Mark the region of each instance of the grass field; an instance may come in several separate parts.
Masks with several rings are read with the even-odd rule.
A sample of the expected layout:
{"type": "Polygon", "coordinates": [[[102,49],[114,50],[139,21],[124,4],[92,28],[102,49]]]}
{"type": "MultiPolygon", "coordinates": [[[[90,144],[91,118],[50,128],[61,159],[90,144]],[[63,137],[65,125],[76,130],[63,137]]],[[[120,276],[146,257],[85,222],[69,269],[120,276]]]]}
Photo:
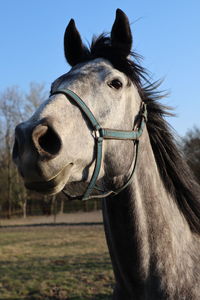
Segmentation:
{"type": "Polygon", "coordinates": [[[93,225],[84,221],[85,219],[77,216],[79,222],[74,222],[76,225],[69,225],[55,226],[51,225],[31,226],[24,227],[9,225],[11,227],[4,227],[0,228],[0,300],[6,300],[6,299],[19,300],[27,299],[38,300],[110,300],[113,286],[113,274],[102,225],[93,225]],[[82,223],[86,225],[78,225],[82,223]]]}

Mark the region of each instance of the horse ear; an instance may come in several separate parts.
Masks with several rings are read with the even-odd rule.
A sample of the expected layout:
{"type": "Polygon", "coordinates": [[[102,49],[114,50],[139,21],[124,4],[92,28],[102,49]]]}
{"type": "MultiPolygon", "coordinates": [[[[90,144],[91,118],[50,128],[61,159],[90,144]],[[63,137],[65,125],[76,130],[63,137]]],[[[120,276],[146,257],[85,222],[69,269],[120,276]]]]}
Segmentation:
{"type": "Polygon", "coordinates": [[[128,56],[130,54],[132,45],[132,36],[129,22],[128,18],[124,12],[122,10],[118,9],[116,11],[116,16],[111,32],[111,39],[112,45],[116,47],[120,47],[123,51],[124,55],[128,56]]]}
{"type": "Polygon", "coordinates": [[[85,47],[82,42],[81,37],[76,27],[75,23],[73,19],[71,19],[65,31],[64,38],[64,49],[65,57],[68,63],[72,66],[73,66],[81,62],[85,59],[87,53],[87,49],[85,47]]]}

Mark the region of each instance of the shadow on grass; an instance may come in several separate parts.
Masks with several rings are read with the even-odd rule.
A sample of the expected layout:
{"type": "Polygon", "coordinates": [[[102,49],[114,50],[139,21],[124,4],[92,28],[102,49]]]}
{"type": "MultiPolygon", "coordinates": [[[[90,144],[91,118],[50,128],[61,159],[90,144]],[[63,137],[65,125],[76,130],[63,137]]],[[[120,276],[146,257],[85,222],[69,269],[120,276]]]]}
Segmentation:
{"type": "Polygon", "coordinates": [[[74,255],[68,255],[60,257],[57,260],[56,257],[37,257],[24,259],[20,259],[15,262],[11,261],[0,261],[0,270],[4,275],[7,273],[14,278],[16,278],[16,274],[18,279],[24,279],[24,276],[30,279],[33,275],[33,277],[39,274],[43,277],[49,272],[54,272],[52,273],[61,272],[79,272],[80,270],[86,272],[98,271],[102,270],[106,271],[111,270],[110,258],[104,253],[98,256],[94,253],[83,254],[78,256],[74,255]]]}
{"type": "MultiPolygon", "coordinates": [[[[34,227],[44,227],[48,226],[51,227],[68,226],[76,227],[77,226],[94,226],[103,225],[103,222],[86,222],[74,223],[63,222],[59,223],[48,223],[30,224],[12,225],[0,225],[0,229],[7,228],[17,228],[34,227]]],[[[0,299],[1,300],[1,297],[0,299]]]]}
{"type": "Polygon", "coordinates": [[[33,296],[20,298],[19,297],[5,298],[0,297],[0,300],[112,300],[112,296],[108,294],[96,294],[98,295],[93,295],[91,299],[91,297],[79,296],[63,298],[57,297],[42,297],[38,296],[38,297],[33,296]]]}
{"type": "Polygon", "coordinates": [[[5,299],[5,298],[0,297],[0,300],[112,300],[112,295],[108,294],[96,294],[98,295],[93,295],[91,299],[91,297],[84,296],[66,297],[68,298],[62,297],[46,297],[40,296],[36,297],[34,296],[18,298],[20,297],[9,297],[5,299]]]}
{"type": "MultiPolygon", "coordinates": [[[[112,296],[107,294],[96,294],[98,295],[93,295],[91,299],[91,297],[87,298],[89,297],[72,297],[65,300],[111,300],[112,298],[112,296]]],[[[47,299],[50,300],[59,300],[57,299],[47,299]]]]}

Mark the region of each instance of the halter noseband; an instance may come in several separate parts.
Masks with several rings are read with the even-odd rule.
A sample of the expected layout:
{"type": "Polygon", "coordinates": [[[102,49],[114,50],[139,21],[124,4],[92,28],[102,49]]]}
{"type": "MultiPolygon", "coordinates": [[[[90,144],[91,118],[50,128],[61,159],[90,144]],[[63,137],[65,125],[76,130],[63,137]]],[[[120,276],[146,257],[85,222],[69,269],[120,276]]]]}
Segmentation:
{"type": "Polygon", "coordinates": [[[141,118],[139,127],[135,130],[130,131],[102,128],[88,107],[81,98],[72,91],[68,89],[59,89],[52,93],[51,92],[51,96],[57,94],[62,94],[74,101],[80,109],[86,116],[93,128],[94,136],[96,144],[96,156],[95,167],[91,179],[85,192],[82,196],[74,197],[74,198],[83,200],[87,200],[91,198],[101,198],[113,194],[113,195],[117,194],[121,191],[130,183],[134,173],[136,165],[137,159],[139,139],[141,136],[147,120],[147,110],[146,105],[143,101],[139,114],[140,118],[141,118]],[[135,141],[135,145],[136,149],[134,162],[133,169],[129,178],[125,184],[122,187],[115,191],[110,191],[104,194],[98,195],[94,195],[90,196],[93,190],[93,189],[100,190],[96,185],[96,181],[97,181],[101,166],[102,158],[102,147],[104,139],[127,140],[131,140],[135,141]]]}

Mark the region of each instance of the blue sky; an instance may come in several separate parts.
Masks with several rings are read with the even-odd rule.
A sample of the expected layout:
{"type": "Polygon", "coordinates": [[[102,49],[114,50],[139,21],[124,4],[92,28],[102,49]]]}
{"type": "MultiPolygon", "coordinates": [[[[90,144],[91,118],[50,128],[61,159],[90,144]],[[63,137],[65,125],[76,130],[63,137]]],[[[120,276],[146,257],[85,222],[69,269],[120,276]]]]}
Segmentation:
{"type": "Polygon", "coordinates": [[[63,36],[65,28],[71,18],[74,18],[84,41],[90,42],[93,34],[99,34],[103,31],[109,32],[114,21],[116,8],[121,8],[129,17],[133,34],[134,50],[144,57],[143,65],[149,70],[153,80],[165,78],[161,88],[170,92],[170,96],[163,103],[174,107],[178,117],[168,119],[179,135],[184,135],[186,131],[195,125],[200,127],[200,94],[199,90],[200,84],[200,4],[200,0],[170,0],[166,1],[156,0],[123,0],[103,0],[99,1],[89,0],[80,1],[54,0],[0,0],[0,35],[1,39],[0,58],[0,92],[9,86],[18,85],[22,90],[27,91],[31,81],[46,83],[47,90],[52,81],[62,74],[69,70],[63,55],[63,36]]]}

